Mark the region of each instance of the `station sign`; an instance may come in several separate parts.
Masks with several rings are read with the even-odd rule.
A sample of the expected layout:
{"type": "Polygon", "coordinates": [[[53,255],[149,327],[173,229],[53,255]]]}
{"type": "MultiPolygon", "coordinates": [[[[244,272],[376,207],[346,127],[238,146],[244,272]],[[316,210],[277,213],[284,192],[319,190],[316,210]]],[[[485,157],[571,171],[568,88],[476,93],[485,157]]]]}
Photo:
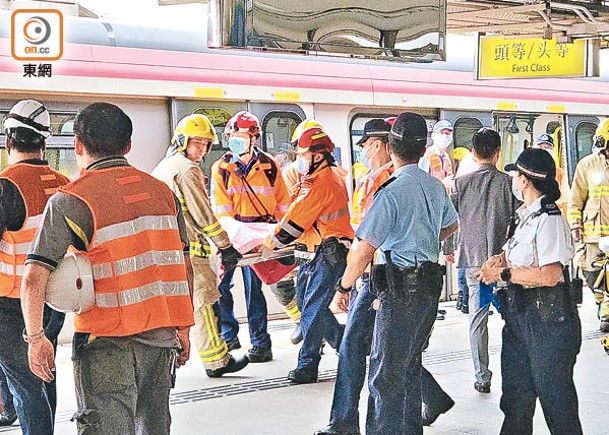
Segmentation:
{"type": "Polygon", "coordinates": [[[524,78],[565,77],[587,77],[599,75],[599,46],[597,41],[585,40],[576,40],[571,43],[559,43],[556,39],[530,38],[504,38],[500,36],[480,36],[478,46],[477,69],[477,79],[524,78]]]}

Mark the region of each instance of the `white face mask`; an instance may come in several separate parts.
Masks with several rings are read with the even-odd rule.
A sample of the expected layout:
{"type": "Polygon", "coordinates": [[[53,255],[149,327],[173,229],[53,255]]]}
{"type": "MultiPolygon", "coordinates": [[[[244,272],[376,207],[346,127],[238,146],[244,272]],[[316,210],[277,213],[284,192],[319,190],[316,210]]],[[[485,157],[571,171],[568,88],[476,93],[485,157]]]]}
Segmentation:
{"type": "Polygon", "coordinates": [[[238,156],[244,153],[248,148],[248,142],[246,139],[239,137],[230,137],[228,143],[229,148],[234,155],[238,156]]]}
{"type": "Polygon", "coordinates": [[[432,137],[434,145],[436,145],[440,148],[444,150],[448,148],[452,142],[452,134],[433,133],[432,137]]]}
{"type": "Polygon", "coordinates": [[[512,177],[512,190],[513,194],[517,200],[522,201],[523,201],[523,196],[522,191],[518,190],[516,184],[516,176],[512,177]]]}
{"type": "Polygon", "coordinates": [[[306,160],[300,156],[298,156],[296,160],[296,165],[297,171],[301,174],[305,174],[309,171],[311,163],[309,160],[306,160]]]}

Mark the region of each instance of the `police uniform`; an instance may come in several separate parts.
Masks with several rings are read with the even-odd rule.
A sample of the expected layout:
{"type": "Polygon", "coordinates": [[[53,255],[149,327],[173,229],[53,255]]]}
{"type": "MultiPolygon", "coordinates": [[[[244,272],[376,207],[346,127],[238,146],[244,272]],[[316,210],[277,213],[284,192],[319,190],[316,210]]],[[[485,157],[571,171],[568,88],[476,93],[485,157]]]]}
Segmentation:
{"type": "MultiPolygon", "coordinates": [[[[417,164],[410,164],[396,169],[393,176],[379,191],[365,219],[356,232],[356,236],[381,252],[372,271],[372,291],[382,300],[376,316],[369,372],[369,397],[366,433],[371,435],[402,434],[423,434],[421,418],[421,365],[423,345],[432,328],[437,313],[438,301],[443,282],[441,267],[437,264],[440,246],[440,231],[457,223],[457,214],[442,184],[418,168],[417,164]]],[[[423,138],[427,128],[423,126],[423,138]]]]}
{"type": "MultiPolygon", "coordinates": [[[[500,406],[505,415],[500,434],[532,434],[536,400],[540,400],[547,424],[552,434],[578,435],[582,433],[578,412],[577,396],[573,380],[573,369],[581,344],[581,327],[575,302],[566,280],[553,287],[525,287],[510,283],[503,299],[505,325],[503,329],[501,361],[503,388],[500,406]]],[[[573,254],[573,244],[568,225],[555,203],[546,203],[545,197],[541,197],[528,206],[524,205],[517,210],[519,221],[514,234],[504,246],[508,269],[503,269],[502,278],[509,281],[510,270],[531,267],[541,267],[556,263],[566,266],[573,254]]]]}

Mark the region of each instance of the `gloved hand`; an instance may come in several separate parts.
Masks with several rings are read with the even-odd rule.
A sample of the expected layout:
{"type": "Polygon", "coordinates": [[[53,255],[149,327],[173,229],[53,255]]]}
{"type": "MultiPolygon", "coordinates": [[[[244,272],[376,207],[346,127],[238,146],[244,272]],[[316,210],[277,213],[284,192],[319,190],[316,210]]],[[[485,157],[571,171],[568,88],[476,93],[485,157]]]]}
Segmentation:
{"type": "Polygon", "coordinates": [[[226,268],[236,268],[238,261],[243,256],[231,245],[228,247],[223,249],[219,249],[221,255],[221,259],[222,265],[226,268]]]}

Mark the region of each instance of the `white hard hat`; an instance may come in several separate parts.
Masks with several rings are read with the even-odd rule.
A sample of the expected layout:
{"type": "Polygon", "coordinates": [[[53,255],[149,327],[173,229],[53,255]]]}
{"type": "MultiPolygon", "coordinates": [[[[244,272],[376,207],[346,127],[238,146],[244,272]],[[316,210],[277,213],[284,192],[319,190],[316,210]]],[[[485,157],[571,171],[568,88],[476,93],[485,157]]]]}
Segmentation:
{"type": "Polygon", "coordinates": [[[47,304],[57,311],[66,312],[72,312],[76,314],[81,314],[93,308],[95,303],[95,297],[93,281],[93,272],[92,267],[86,255],[81,253],[68,253],[60,263],[53,273],[50,275],[46,290],[46,300],[47,304]]]}
{"type": "Polygon", "coordinates": [[[21,127],[29,129],[41,135],[42,137],[47,138],[51,135],[50,122],[50,116],[48,111],[43,104],[34,100],[22,100],[16,104],[11,108],[4,121],[4,130],[21,127]]]}
{"type": "Polygon", "coordinates": [[[609,236],[603,236],[605,237],[600,237],[599,242],[599,246],[600,250],[604,252],[609,254],[609,236]]]}

